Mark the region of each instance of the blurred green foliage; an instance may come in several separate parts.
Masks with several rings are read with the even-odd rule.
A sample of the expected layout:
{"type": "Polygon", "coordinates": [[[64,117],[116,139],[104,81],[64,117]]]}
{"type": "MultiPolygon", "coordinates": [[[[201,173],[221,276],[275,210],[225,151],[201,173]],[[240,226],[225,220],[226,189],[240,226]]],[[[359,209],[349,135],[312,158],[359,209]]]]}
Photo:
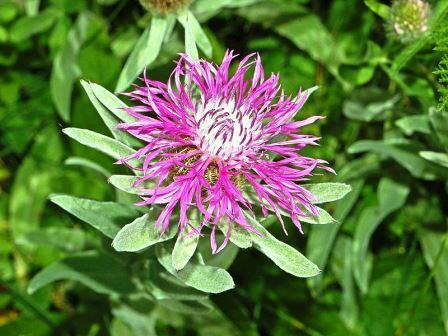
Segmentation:
{"type": "MultiPolygon", "coordinates": [[[[84,128],[101,133],[108,132],[78,80],[94,81],[112,92],[117,86],[123,68],[145,31],[157,20],[134,0],[0,0],[0,335],[314,335],[429,335],[448,335],[448,282],[447,185],[448,171],[447,52],[448,0],[431,1],[432,13],[429,33],[406,46],[387,36],[383,23],[388,11],[387,2],[348,0],[318,1],[296,0],[195,0],[190,8],[206,35],[195,35],[200,55],[211,46],[211,59],[218,63],[227,47],[243,54],[260,52],[266,72],[279,72],[286,93],[294,93],[301,87],[321,86],[298,115],[299,119],[316,114],[327,116],[325,120],[307,128],[322,137],[321,146],[312,149],[312,156],[327,159],[339,174],[320,178],[319,182],[334,180],[351,184],[352,192],[345,198],[325,208],[340,222],[327,225],[305,225],[305,236],[292,231],[287,238],[275,224],[269,228],[275,236],[302,251],[324,271],[321,275],[303,281],[277,268],[256,250],[225,249],[223,256],[210,256],[206,246],[198,245],[206,260],[217,267],[229,268],[237,288],[221,294],[208,296],[196,289],[180,287],[174,277],[164,279],[155,257],[163,258],[163,251],[144,251],[145,262],[136,262],[135,255],[114,253],[107,238],[47,200],[50,194],[62,193],[100,201],[118,201],[124,205],[103,219],[106,226],[117,218],[136,218],[131,196],[115,190],[106,179],[112,174],[125,174],[125,169],[112,165],[113,160],[71,140],[60,131],[66,126],[84,128]],[[129,274],[141,274],[151,280],[137,286],[129,274]],[[157,304],[146,295],[148,288],[157,296],[157,304]],[[176,293],[175,299],[166,293],[176,293]]],[[[151,77],[166,80],[177,53],[184,51],[184,28],[189,24],[184,19],[163,42],[147,64],[151,77]]]]}

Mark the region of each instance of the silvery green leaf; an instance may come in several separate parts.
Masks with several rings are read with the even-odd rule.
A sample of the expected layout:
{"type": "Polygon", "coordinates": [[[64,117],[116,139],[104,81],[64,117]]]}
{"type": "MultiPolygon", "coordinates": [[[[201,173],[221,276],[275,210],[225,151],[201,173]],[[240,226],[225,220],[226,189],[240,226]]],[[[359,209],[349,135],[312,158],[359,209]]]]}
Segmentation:
{"type": "Polygon", "coordinates": [[[176,271],[172,265],[172,258],[170,253],[165,246],[158,245],[156,250],[157,258],[161,265],[169,272],[185,283],[185,284],[203,292],[212,293],[220,293],[228,290],[234,288],[235,285],[232,278],[228,272],[223,269],[215,267],[193,263],[191,262],[186,265],[182,270],[176,271]]]}
{"type": "MultiPolygon", "coordinates": [[[[94,93],[92,88],[92,84],[85,81],[81,80],[81,84],[86,92],[91,102],[95,108],[105,124],[108,128],[112,134],[115,139],[121,142],[130,146],[136,144],[136,140],[131,136],[127,133],[117,128],[118,121],[116,117],[100,102],[94,93]]],[[[124,110],[122,113],[126,113],[124,110]]]]}
{"type": "Polygon", "coordinates": [[[106,89],[99,85],[95,83],[90,83],[90,87],[96,97],[102,105],[103,105],[120,120],[124,122],[134,122],[135,118],[129,115],[124,109],[128,106],[117,97],[106,89]]]}
{"type": "Polygon", "coordinates": [[[132,207],[113,202],[102,202],[65,195],[59,195],[55,194],[50,196],[50,200],[68,212],[85,222],[89,224],[110,238],[113,238],[120,229],[121,221],[135,217],[140,213],[132,207]]]}
{"type": "MultiPolygon", "coordinates": [[[[133,187],[133,184],[137,181],[138,177],[130,175],[112,175],[109,179],[108,181],[115,187],[120,190],[127,192],[128,193],[138,195],[142,193],[139,191],[139,187],[133,187]]],[[[149,185],[145,185],[149,187],[151,186],[149,185]]]]}
{"type": "Polygon", "coordinates": [[[337,221],[325,210],[321,208],[317,207],[319,212],[319,216],[315,216],[311,214],[308,216],[299,216],[299,220],[306,223],[313,224],[328,224],[337,223],[337,221]]]}
{"type": "Polygon", "coordinates": [[[248,215],[247,218],[254,228],[260,232],[263,236],[252,234],[252,238],[254,247],[271,259],[276,265],[286,272],[298,277],[311,277],[319,274],[320,272],[319,268],[298,251],[292,247],[278,240],[273,236],[260,224],[254,219],[248,215]]]}
{"type": "Polygon", "coordinates": [[[142,73],[145,67],[152,63],[157,57],[160,51],[167,27],[167,20],[162,16],[153,16],[150,26],[144,31],[128,59],[119,77],[115,91],[120,92],[126,90],[131,83],[136,79],[136,77],[142,73]]]}
{"type": "Polygon", "coordinates": [[[305,188],[311,192],[318,199],[312,203],[318,204],[335,201],[340,199],[344,197],[347,193],[351,191],[351,186],[347,184],[343,183],[318,183],[314,184],[307,184],[301,185],[305,188]]]}
{"type": "Polygon", "coordinates": [[[81,75],[81,71],[77,63],[78,54],[83,43],[87,36],[89,26],[92,16],[85,12],[79,14],[79,15],[75,24],[71,29],[68,34],[65,45],[58,52],[54,58],[51,76],[50,79],[50,90],[53,101],[59,114],[64,121],[68,121],[70,117],[71,100],[74,83],[76,79],[81,75]]]}
{"type": "Polygon", "coordinates": [[[112,242],[112,246],[116,251],[135,252],[141,251],[153,245],[173,238],[176,233],[177,229],[172,229],[162,235],[160,233],[160,229],[154,227],[157,217],[155,208],[153,207],[148,214],[146,214],[136,219],[131,223],[124,226],[117,234],[112,242]]]}
{"type": "Polygon", "coordinates": [[[198,51],[196,45],[196,41],[195,36],[192,29],[189,16],[187,11],[181,11],[178,16],[178,20],[182,25],[184,29],[185,43],[185,48],[186,52],[191,58],[196,59],[198,58],[198,51]]]}
{"type": "MultiPolygon", "coordinates": [[[[232,227],[230,237],[230,241],[237,246],[244,249],[248,248],[252,246],[252,241],[250,233],[246,230],[243,229],[236,224],[235,223],[232,227]]],[[[218,225],[218,226],[221,231],[222,231],[225,236],[228,230],[228,224],[224,222],[223,222],[218,225]]]]}
{"type": "Polygon", "coordinates": [[[156,261],[153,261],[150,266],[149,284],[148,288],[157,300],[166,299],[172,299],[185,301],[190,300],[196,301],[197,300],[202,300],[208,298],[208,294],[185,285],[180,279],[169,273],[156,261]]]}
{"type": "Polygon", "coordinates": [[[82,144],[94,149],[98,150],[110,156],[115,159],[119,159],[130,155],[136,152],[131,148],[124,144],[116,140],[98,133],[89,130],[77,128],[66,128],[62,131],[73,139],[77,141],[82,144]]]}
{"type": "MultiPolygon", "coordinates": [[[[179,234],[173,249],[172,254],[172,265],[176,270],[180,270],[184,268],[191,258],[195,252],[198,244],[199,238],[199,234],[189,234],[193,231],[188,225],[182,234],[179,234]]],[[[199,219],[197,213],[199,211],[195,211],[190,216],[189,220],[193,226],[198,226],[199,219]]]]}
{"type": "MultiPolygon", "coordinates": [[[[337,222],[328,212],[318,207],[317,208],[319,211],[319,216],[314,216],[310,214],[306,216],[299,216],[299,220],[306,223],[313,224],[329,224],[337,222]]],[[[248,199],[251,204],[259,206],[260,202],[256,194],[253,190],[245,190],[243,194],[247,200],[248,199]]],[[[280,214],[283,216],[290,217],[290,215],[282,209],[279,209],[280,214]]],[[[265,203],[265,205],[269,210],[273,211],[269,204],[265,203]]],[[[239,244],[235,243],[237,246],[239,244]]]]}
{"type": "Polygon", "coordinates": [[[212,56],[212,46],[207,36],[203,30],[200,24],[195,17],[190,11],[187,11],[186,16],[187,14],[187,19],[186,23],[189,27],[189,28],[193,35],[195,42],[198,46],[204,53],[207,57],[211,58],[212,56]]]}

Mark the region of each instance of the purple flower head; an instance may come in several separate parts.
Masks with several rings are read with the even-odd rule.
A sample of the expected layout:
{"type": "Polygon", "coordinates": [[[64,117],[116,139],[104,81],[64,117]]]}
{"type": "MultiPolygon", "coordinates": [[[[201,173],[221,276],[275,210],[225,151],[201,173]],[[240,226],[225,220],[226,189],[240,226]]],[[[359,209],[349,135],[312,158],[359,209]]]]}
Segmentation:
{"type": "Polygon", "coordinates": [[[318,215],[318,210],[312,203],[314,196],[297,182],[308,180],[316,168],[330,169],[325,167],[325,161],[299,155],[300,150],[309,145],[316,145],[317,137],[300,133],[302,127],[322,118],[317,115],[301,121],[293,121],[294,117],[308,98],[308,91],[299,91],[296,97],[286,96],[281,89],[278,74],[273,74],[266,79],[259,55],[251,54],[242,59],[233,75],[229,75],[229,67],[235,56],[232,51],[227,51],[220,67],[204,60],[196,60],[182,54],[167,83],[143,78],[144,85],[135,87],[134,91],[127,94],[139,104],[126,109],[137,121],[118,125],[124,130],[143,141],[145,145],[129,157],[123,158],[120,162],[126,164],[133,159],[138,159],[141,165],[133,167],[142,171],[142,175],[134,185],[140,187],[143,200],[137,205],[164,204],[163,209],[155,224],[163,233],[167,230],[174,212],[179,211],[178,224],[181,233],[188,227],[190,232],[199,234],[204,226],[211,227],[211,246],[214,253],[218,252],[227,244],[233,226],[239,226],[246,230],[257,233],[247,220],[244,211],[253,212],[255,206],[260,207],[266,217],[268,210],[275,212],[286,233],[281,213],[289,215],[297,228],[301,230],[299,216],[318,215]],[[215,236],[216,228],[226,226],[224,243],[217,249],[215,236]],[[193,211],[199,211],[201,219],[198,225],[190,224],[189,217],[193,211]]]}

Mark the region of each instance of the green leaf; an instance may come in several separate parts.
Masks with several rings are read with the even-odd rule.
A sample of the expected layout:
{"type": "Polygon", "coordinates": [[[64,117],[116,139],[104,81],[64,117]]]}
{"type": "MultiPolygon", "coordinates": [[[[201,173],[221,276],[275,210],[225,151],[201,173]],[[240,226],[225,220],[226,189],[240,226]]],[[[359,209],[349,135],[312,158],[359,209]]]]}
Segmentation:
{"type": "Polygon", "coordinates": [[[350,99],[344,102],[343,108],[343,112],[345,116],[351,119],[369,122],[373,120],[379,119],[382,117],[395,106],[399,99],[399,94],[392,97],[387,93],[382,90],[375,87],[367,87],[355,91],[350,99]]]}
{"type": "MultiPolygon", "coordinates": [[[[118,122],[114,115],[101,103],[94,93],[93,89],[91,84],[85,81],[81,80],[81,84],[86,92],[90,100],[94,106],[100,116],[112,134],[115,139],[125,144],[131,146],[136,143],[134,138],[122,130],[117,128],[118,122]]],[[[127,113],[124,110],[123,113],[127,113]]],[[[116,106],[121,106],[120,104],[116,106]]]]}
{"type": "Polygon", "coordinates": [[[403,140],[397,141],[392,139],[390,140],[382,140],[377,141],[369,140],[361,140],[353,144],[348,148],[348,152],[350,153],[371,152],[387,156],[395,160],[410,172],[415,177],[416,177],[428,180],[435,180],[439,175],[444,176],[444,172],[436,166],[423,159],[416,154],[406,149],[407,146],[413,144],[403,140]]]}
{"type": "Polygon", "coordinates": [[[208,298],[208,294],[187,286],[179,279],[173,275],[166,272],[166,270],[156,261],[150,266],[150,283],[149,287],[152,294],[158,300],[167,299],[184,300],[182,301],[190,300],[194,301],[201,300],[208,298]]]}
{"type": "Polygon", "coordinates": [[[389,6],[386,5],[379,2],[375,0],[364,0],[364,2],[366,5],[368,7],[376,14],[383,18],[384,19],[388,20],[390,15],[390,13],[389,15],[390,10],[389,6]]]}
{"type": "Polygon", "coordinates": [[[70,157],[66,159],[64,163],[67,165],[79,166],[91,169],[106,177],[106,178],[112,175],[111,174],[111,173],[100,165],[95,162],[92,161],[81,157],[70,157]]]}
{"type": "Polygon", "coordinates": [[[319,213],[318,217],[311,214],[308,215],[310,216],[299,216],[299,220],[306,223],[313,224],[330,224],[337,223],[337,219],[336,221],[328,212],[321,208],[317,207],[319,213]]]}
{"type": "Polygon", "coordinates": [[[198,49],[197,51],[195,36],[190,22],[190,18],[187,11],[186,10],[180,12],[177,17],[178,20],[182,25],[184,29],[185,43],[185,48],[186,52],[190,57],[194,59],[198,59],[198,49]]]}
{"type": "MultiPolygon", "coordinates": [[[[112,310],[113,315],[132,330],[129,336],[155,336],[157,335],[155,327],[158,316],[155,307],[155,303],[147,297],[141,294],[139,295],[133,295],[130,299],[122,300],[115,305],[112,310]]],[[[125,336],[121,331],[115,336],[125,336]]]]}
{"type": "Polygon", "coordinates": [[[75,80],[80,76],[81,72],[77,64],[77,60],[80,49],[86,38],[90,20],[89,14],[85,13],[81,13],[78,18],[75,24],[69,32],[64,47],[55,55],[50,81],[50,88],[53,101],[59,114],[64,121],[69,121],[70,115],[71,98],[75,80]]]}
{"type": "Polygon", "coordinates": [[[352,272],[352,262],[351,258],[352,248],[352,240],[345,236],[340,236],[336,242],[332,260],[332,268],[342,288],[342,299],[340,313],[341,317],[347,326],[351,329],[355,328],[359,312],[359,308],[357,302],[356,290],[353,279],[352,272]]]}
{"type": "Polygon", "coordinates": [[[135,218],[140,213],[132,207],[112,202],[102,202],[65,195],[53,195],[49,197],[51,201],[76,217],[89,224],[110,238],[114,238],[120,229],[121,225],[131,218],[135,218]]]}
{"type": "Polygon", "coordinates": [[[427,160],[442,166],[446,168],[448,168],[448,154],[429,151],[422,151],[418,154],[422,157],[427,160]]]}
{"type": "Polygon", "coordinates": [[[431,270],[431,273],[434,277],[437,292],[439,299],[439,303],[445,327],[445,331],[448,335],[448,289],[447,285],[448,281],[448,248],[447,235],[439,233],[431,232],[426,230],[422,230],[419,235],[425,259],[428,266],[431,270]]]}
{"type": "MultiPolygon", "coordinates": [[[[324,269],[326,265],[341,224],[336,224],[329,226],[312,226],[311,231],[308,236],[307,249],[306,255],[312,260],[314,261],[319,268],[324,269]]],[[[345,197],[336,203],[334,214],[338,221],[343,222],[348,215],[358,199],[364,184],[364,180],[356,180],[351,183],[353,190],[345,197]]],[[[314,296],[322,290],[322,275],[320,275],[306,280],[314,296]]]]}
{"type": "Polygon", "coordinates": [[[317,200],[312,203],[316,204],[330,202],[338,200],[342,198],[351,191],[351,186],[347,184],[341,183],[319,183],[315,184],[307,184],[301,185],[312,193],[313,193],[317,200]]]}
{"type": "MultiPolygon", "coordinates": [[[[136,194],[136,195],[140,194],[140,192],[138,187],[133,187],[133,184],[137,181],[138,177],[137,176],[127,175],[113,175],[108,180],[112,185],[118,189],[131,194],[136,194]]],[[[144,185],[149,187],[151,187],[147,184],[144,185]]]]}
{"type": "Polygon", "coordinates": [[[55,22],[58,17],[60,16],[60,12],[52,8],[48,8],[40,13],[36,16],[30,17],[24,17],[15,22],[15,23],[11,28],[10,34],[10,38],[13,43],[19,43],[31,38],[32,36],[40,34],[51,28],[55,22]]]}
{"type": "Polygon", "coordinates": [[[228,290],[234,288],[235,285],[232,278],[228,272],[220,268],[210,266],[197,264],[190,262],[180,271],[176,271],[172,265],[172,257],[167,248],[160,245],[158,245],[156,250],[158,262],[169,272],[189,286],[201,291],[209,293],[220,293],[228,290]]]}
{"type": "MultiPolygon", "coordinates": [[[[246,230],[242,229],[239,225],[233,225],[232,229],[231,230],[230,241],[237,246],[244,249],[248,248],[252,246],[252,241],[250,233],[246,230]]],[[[218,225],[219,229],[223,232],[224,236],[226,234],[228,229],[228,224],[225,222],[223,222],[218,225]]]]}
{"type": "Polygon", "coordinates": [[[85,247],[87,240],[86,233],[80,229],[60,227],[49,227],[47,228],[42,228],[28,233],[24,236],[16,240],[17,245],[22,245],[41,246],[52,247],[64,251],[71,252],[80,251],[85,247]]]}
{"type": "Polygon", "coordinates": [[[368,251],[368,246],[371,238],[374,232],[382,221],[391,213],[401,208],[405,202],[409,193],[409,187],[396,182],[388,178],[382,178],[378,187],[378,199],[379,207],[372,206],[364,209],[359,218],[355,231],[353,243],[353,269],[355,278],[359,287],[364,294],[368,292],[368,281],[370,269],[368,263],[366,263],[368,251]]]}
{"type": "Polygon", "coordinates": [[[252,240],[255,248],[264,254],[270,259],[279,267],[286,272],[298,277],[306,278],[307,277],[311,277],[319,274],[320,272],[319,268],[312,262],[294,248],[278,240],[273,236],[260,224],[256,220],[249,216],[247,218],[254,228],[260,232],[263,236],[252,234],[252,240]]]}
{"type": "Polygon", "coordinates": [[[430,112],[430,118],[431,124],[435,131],[438,137],[440,142],[444,148],[448,151],[448,112],[437,111],[436,109],[431,109],[430,112]]]}
{"type": "Polygon", "coordinates": [[[403,131],[403,133],[409,136],[417,132],[425,134],[431,134],[430,121],[428,115],[411,115],[413,116],[408,116],[401,118],[396,121],[396,125],[403,131]]]}
{"type": "Polygon", "coordinates": [[[103,294],[128,294],[133,290],[133,286],[129,279],[125,266],[110,256],[96,251],[88,251],[67,257],[61,260],[55,262],[36,274],[30,282],[27,290],[31,294],[43,287],[58,280],[70,280],[77,281],[97,292],[103,294]]]}
{"type": "Polygon", "coordinates": [[[188,9],[178,14],[178,19],[184,27],[184,29],[188,29],[189,33],[187,34],[192,34],[188,38],[190,41],[190,43],[193,42],[201,49],[208,58],[212,58],[212,46],[207,36],[203,30],[200,24],[195,17],[188,9]]]}
{"type": "Polygon", "coordinates": [[[343,49],[339,48],[332,36],[323,24],[318,16],[312,15],[307,15],[286,22],[274,25],[275,30],[281,35],[289,39],[299,48],[307,52],[314,60],[323,64],[327,67],[328,71],[333,75],[342,83],[345,88],[349,88],[351,85],[343,80],[339,73],[339,69],[340,65],[346,62],[346,56],[343,49]]]}
{"type": "Polygon", "coordinates": [[[164,299],[157,301],[161,306],[177,313],[185,314],[189,315],[200,314],[205,314],[210,313],[213,309],[213,305],[209,300],[193,301],[183,301],[171,299],[164,299]]]}
{"type": "Polygon", "coordinates": [[[157,57],[161,48],[167,26],[167,20],[162,16],[153,16],[150,26],[144,31],[133,50],[126,63],[119,77],[115,91],[120,92],[126,90],[131,83],[136,79],[136,77],[142,73],[145,67],[152,63],[157,57]]]}
{"type": "Polygon", "coordinates": [[[103,105],[120,120],[124,122],[130,123],[131,122],[135,122],[135,118],[129,115],[124,109],[128,107],[128,106],[112,93],[106,89],[99,85],[95,83],[90,83],[90,87],[96,97],[102,105],[103,105]]]}
{"type": "MultiPolygon", "coordinates": [[[[53,126],[46,127],[34,137],[34,144],[26,157],[24,157],[19,167],[15,169],[14,175],[14,180],[11,187],[8,205],[9,209],[7,217],[8,225],[8,230],[15,239],[31,231],[38,229],[45,207],[48,195],[52,192],[57,175],[57,167],[61,165],[60,161],[62,157],[62,146],[57,128],[53,126]]],[[[6,199],[8,198],[6,193],[1,193],[0,199],[6,199]]]]}
{"type": "Polygon", "coordinates": [[[382,178],[379,183],[377,193],[381,218],[384,218],[391,213],[401,208],[404,204],[410,191],[409,186],[397,182],[389,178],[382,178]]]}
{"type": "Polygon", "coordinates": [[[112,243],[112,247],[117,251],[134,252],[139,252],[153,245],[173,238],[178,230],[172,229],[162,235],[160,233],[160,229],[154,227],[157,216],[155,207],[152,207],[148,213],[136,219],[131,223],[124,226],[115,237],[112,243]]]}
{"type": "Polygon", "coordinates": [[[80,143],[89,147],[100,151],[106,154],[115,159],[120,159],[124,157],[128,156],[136,152],[131,148],[114,139],[92,131],[84,129],[74,128],[66,128],[62,131],[67,135],[80,143]]]}
{"type": "MultiPolygon", "coordinates": [[[[299,216],[299,220],[306,223],[313,224],[328,224],[337,222],[328,212],[321,208],[317,207],[320,215],[316,216],[314,214],[310,213],[305,216],[299,216]]],[[[253,205],[259,205],[259,201],[256,193],[252,190],[245,190],[244,195],[253,205]]],[[[240,247],[246,248],[250,246],[244,246],[245,244],[246,237],[242,236],[235,239],[235,244],[240,247]],[[237,245],[240,243],[244,245],[241,246],[237,245]]],[[[289,217],[290,215],[286,212],[280,208],[279,212],[283,216],[289,217]]],[[[265,205],[269,210],[273,211],[270,205],[266,203],[265,205]]],[[[221,229],[225,229],[224,225],[221,229]]],[[[232,235],[231,238],[232,242],[232,235]]],[[[244,233],[241,234],[244,235],[244,233]]]]}
{"type": "Polygon", "coordinates": [[[390,69],[392,78],[396,78],[399,72],[416,54],[430,42],[430,35],[426,34],[408,46],[405,47],[394,60],[390,69]]]}
{"type": "MultiPolygon", "coordinates": [[[[199,238],[199,234],[195,234],[189,235],[192,231],[188,225],[185,230],[182,234],[179,234],[173,249],[172,256],[172,265],[177,271],[183,269],[189,261],[194,254],[196,250],[198,244],[199,238]]],[[[195,211],[196,215],[196,218],[189,218],[191,225],[196,226],[198,225],[197,211],[195,211]]]]}

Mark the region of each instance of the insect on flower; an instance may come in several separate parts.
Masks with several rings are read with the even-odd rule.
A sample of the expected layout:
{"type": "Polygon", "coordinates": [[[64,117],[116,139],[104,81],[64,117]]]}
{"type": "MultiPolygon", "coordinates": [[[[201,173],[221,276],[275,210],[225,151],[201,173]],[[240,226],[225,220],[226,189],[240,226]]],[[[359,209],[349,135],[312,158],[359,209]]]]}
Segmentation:
{"type": "Polygon", "coordinates": [[[205,225],[211,228],[211,246],[214,253],[219,252],[228,242],[233,226],[237,225],[251,232],[257,232],[246,220],[245,211],[253,212],[254,205],[260,207],[265,216],[270,210],[276,214],[286,233],[281,213],[289,215],[296,227],[301,230],[299,216],[318,216],[318,210],[312,203],[314,196],[297,182],[309,180],[316,168],[331,171],[323,160],[306,157],[298,154],[305,146],[316,145],[319,137],[302,134],[301,128],[323,117],[316,116],[300,121],[293,121],[294,117],[304,104],[312,90],[298,92],[297,96],[291,97],[284,94],[279,83],[279,75],[273,74],[266,79],[259,55],[251,54],[242,59],[233,75],[229,75],[229,68],[236,55],[228,50],[219,66],[202,59],[198,60],[182,54],[166,84],[143,76],[143,86],[135,86],[134,91],[126,94],[139,104],[125,110],[135,118],[135,122],[121,124],[117,126],[143,141],[145,145],[130,156],[119,161],[129,165],[130,160],[137,159],[142,164],[135,168],[142,171],[142,175],[134,185],[141,189],[142,201],[137,205],[164,204],[163,209],[155,224],[164,233],[169,227],[171,218],[175,211],[179,211],[178,223],[181,233],[190,225],[191,232],[199,234],[205,225]],[[224,243],[218,248],[215,235],[217,227],[226,224],[224,243]],[[201,222],[195,226],[189,222],[189,213],[195,209],[201,214],[201,222]]]}

